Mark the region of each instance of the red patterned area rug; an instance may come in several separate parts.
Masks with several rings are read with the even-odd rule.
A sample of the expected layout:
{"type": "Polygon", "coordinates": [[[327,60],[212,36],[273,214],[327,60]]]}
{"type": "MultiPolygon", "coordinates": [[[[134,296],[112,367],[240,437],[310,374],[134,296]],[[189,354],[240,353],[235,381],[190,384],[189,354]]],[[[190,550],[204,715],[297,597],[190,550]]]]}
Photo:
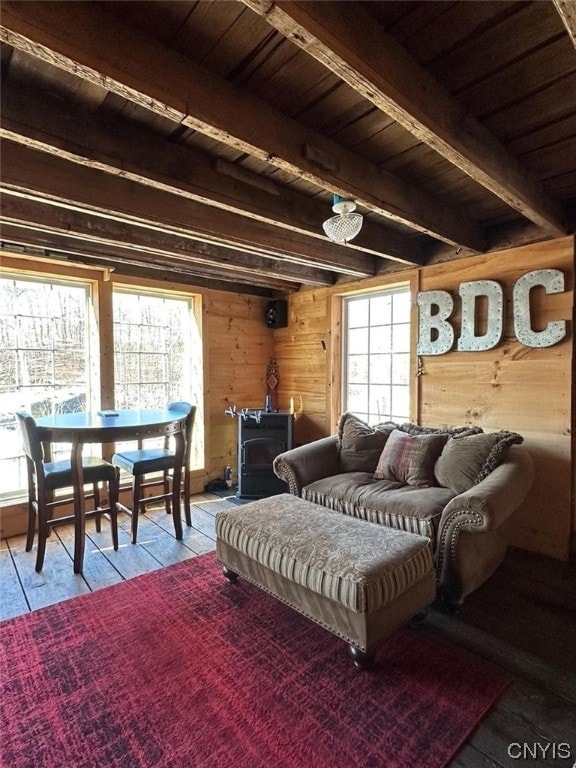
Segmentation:
{"type": "Polygon", "coordinates": [[[463,651],[429,637],[424,629],[402,628],[381,645],[372,671],[356,671],[345,652],[345,643],[246,582],[228,585],[212,553],[1,623],[1,765],[22,768],[437,768],[446,765],[507,685],[494,672],[463,651]]]}

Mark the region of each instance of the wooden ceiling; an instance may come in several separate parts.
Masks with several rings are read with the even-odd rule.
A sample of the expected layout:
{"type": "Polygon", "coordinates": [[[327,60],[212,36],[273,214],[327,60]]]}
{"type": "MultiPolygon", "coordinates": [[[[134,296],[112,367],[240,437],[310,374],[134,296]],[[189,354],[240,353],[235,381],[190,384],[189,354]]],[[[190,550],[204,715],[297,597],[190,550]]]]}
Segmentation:
{"type": "Polygon", "coordinates": [[[479,0],[387,2],[274,2],[270,0],[162,1],[152,2],[1,2],[1,239],[3,248],[113,267],[118,272],[273,296],[308,285],[326,285],[574,233],[576,215],[576,6],[574,0],[523,2],[479,0]],[[333,244],[322,232],[322,222],[331,215],[332,194],[354,199],[365,219],[361,233],[348,245],[333,244]]]}

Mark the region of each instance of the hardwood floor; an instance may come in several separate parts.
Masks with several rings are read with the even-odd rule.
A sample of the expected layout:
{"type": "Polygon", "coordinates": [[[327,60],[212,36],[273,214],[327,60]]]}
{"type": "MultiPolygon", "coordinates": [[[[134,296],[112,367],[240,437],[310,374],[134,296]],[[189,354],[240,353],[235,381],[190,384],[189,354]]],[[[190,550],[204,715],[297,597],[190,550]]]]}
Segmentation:
{"type": "MultiPolygon", "coordinates": [[[[553,766],[572,768],[576,765],[576,567],[518,550],[510,550],[504,564],[484,586],[468,598],[460,614],[453,617],[433,608],[420,631],[431,633],[443,643],[460,645],[499,668],[511,685],[451,763],[451,768],[501,768],[553,766]]],[[[233,503],[211,494],[195,495],[191,504],[193,528],[184,527],[184,539],[180,542],[174,538],[172,519],[160,508],[141,517],[137,546],[130,543],[128,516],[120,515],[120,549],[114,553],[107,521],[103,521],[101,534],[96,534],[93,520],[88,525],[84,574],[73,575],[73,527],[56,527],[47,545],[44,569],[39,575],[34,571],[35,549],[26,554],[24,535],[0,542],[0,620],[13,617],[213,550],[215,546],[214,514],[233,503]]]]}

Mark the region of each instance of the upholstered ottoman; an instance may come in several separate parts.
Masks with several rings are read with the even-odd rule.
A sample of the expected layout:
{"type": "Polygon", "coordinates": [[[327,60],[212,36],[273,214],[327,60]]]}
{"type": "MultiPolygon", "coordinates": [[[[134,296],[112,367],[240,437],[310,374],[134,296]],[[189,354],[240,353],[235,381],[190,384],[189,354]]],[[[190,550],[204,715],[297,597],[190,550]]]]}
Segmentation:
{"type": "Polygon", "coordinates": [[[229,581],[234,582],[238,575],[253,583],[348,642],[350,653],[357,667],[365,667],[371,662],[375,645],[408,619],[423,612],[435,597],[435,579],[431,546],[428,538],[349,517],[289,494],[281,494],[217,513],[216,520],[217,556],[229,581]]]}

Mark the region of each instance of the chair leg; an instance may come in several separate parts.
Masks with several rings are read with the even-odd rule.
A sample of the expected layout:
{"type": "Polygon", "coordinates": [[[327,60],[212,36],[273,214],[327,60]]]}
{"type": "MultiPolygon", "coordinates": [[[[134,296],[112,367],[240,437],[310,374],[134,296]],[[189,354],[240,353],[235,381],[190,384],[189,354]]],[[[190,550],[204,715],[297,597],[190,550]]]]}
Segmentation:
{"type": "Polygon", "coordinates": [[[26,550],[27,552],[31,550],[33,546],[36,523],[36,513],[38,506],[36,495],[36,491],[30,461],[27,456],[28,486],[28,496],[29,500],[28,505],[28,524],[26,544],[26,550]]]}
{"type": "Polygon", "coordinates": [[[137,476],[135,475],[133,479],[133,492],[132,515],[131,523],[132,537],[132,543],[137,544],[138,517],[140,512],[142,487],[142,476],[137,476]]]}
{"type": "Polygon", "coordinates": [[[96,530],[99,534],[101,531],[101,514],[97,511],[101,508],[100,491],[99,483],[93,483],[94,504],[94,508],[97,512],[95,519],[96,530]]]}
{"type": "Polygon", "coordinates": [[[108,482],[109,490],[110,520],[113,544],[114,551],[117,551],[119,547],[118,536],[118,524],[117,520],[118,514],[118,508],[120,473],[118,469],[116,471],[116,480],[108,482]]]}
{"type": "Polygon", "coordinates": [[[45,554],[47,535],[48,537],[48,525],[47,521],[48,517],[48,511],[45,504],[39,499],[38,506],[38,543],[36,563],[35,568],[36,572],[41,572],[43,565],[45,554]]]}
{"type": "Polygon", "coordinates": [[[28,524],[26,544],[25,548],[27,552],[31,550],[33,546],[35,533],[36,523],[36,513],[38,505],[37,500],[30,500],[28,507],[28,524]]]}
{"type": "Polygon", "coordinates": [[[163,474],[163,491],[165,507],[166,514],[171,514],[172,510],[171,497],[170,499],[171,482],[171,478],[168,471],[166,469],[163,474]]]}
{"type": "MultiPolygon", "coordinates": [[[[53,508],[51,505],[53,504],[55,497],[54,491],[48,491],[47,494],[46,503],[47,509],[47,513],[46,518],[48,521],[52,519],[53,512],[53,508]]],[[[51,527],[47,527],[47,538],[51,537],[52,531],[51,527]]]]}
{"type": "Polygon", "coordinates": [[[188,527],[192,527],[190,504],[190,473],[187,468],[184,468],[184,507],[186,523],[188,527]]]}

